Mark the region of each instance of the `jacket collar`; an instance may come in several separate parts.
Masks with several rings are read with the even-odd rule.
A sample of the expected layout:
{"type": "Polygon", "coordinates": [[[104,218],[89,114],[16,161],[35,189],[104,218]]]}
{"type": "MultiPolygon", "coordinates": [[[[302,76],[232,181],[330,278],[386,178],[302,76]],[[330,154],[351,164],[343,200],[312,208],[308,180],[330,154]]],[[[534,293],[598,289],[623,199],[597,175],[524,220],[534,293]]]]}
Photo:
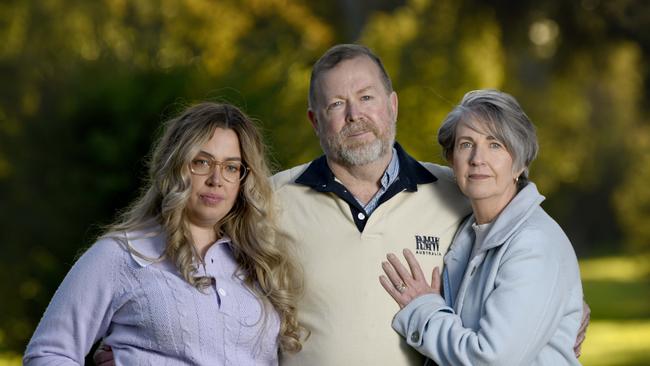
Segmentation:
{"type": "MultiPolygon", "coordinates": [[[[524,187],[503,210],[494,222],[481,247],[476,252],[476,260],[480,262],[485,255],[487,250],[497,247],[505,243],[507,239],[511,237],[532,214],[544,198],[537,190],[535,184],[531,182],[524,187]]],[[[443,278],[451,284],[460,284],[467,264],[469,262],[476,236],[471,226],[476,220],[472,213],[463,222],[452,240],[452,244],[443,260],[445,265],[443,272],[443,278]]],[[[450,299],[456,298],[458,288],[447,284],[445,290],[451,295],[450,299]]]]}
{"type": "MultiPolygon", "coordinates": [[[[529,217],[545,198],[539,193],[535,184],[531,182],[522,188],[518,193],[504,209],[499,215],[490,229],[479,251],[484,251],[498,246],[504,243],[526,220],[529,217]]],[[[475,222],[473,215],[467,224],[471,226],[471,223],[475,222]]]]}

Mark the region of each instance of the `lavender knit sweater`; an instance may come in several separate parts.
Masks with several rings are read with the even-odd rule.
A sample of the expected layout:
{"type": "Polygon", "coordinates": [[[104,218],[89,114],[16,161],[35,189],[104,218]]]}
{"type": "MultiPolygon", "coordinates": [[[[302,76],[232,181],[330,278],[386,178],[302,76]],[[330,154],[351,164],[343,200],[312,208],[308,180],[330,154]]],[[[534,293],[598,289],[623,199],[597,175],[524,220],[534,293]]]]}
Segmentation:
{"type": "MultiPolygon", "coordinates": [[[[74,265],[56,292],[27,347],[23,361],[25,365],[81,365],[92,344],[101,339],[113,348],[116,365],[277,365],[279,321],[276,312],[270,309],[264,318],[260,301],[243,283],[236,271],[237,266],[231,252],[229,238],[222,238],[210,247],[205,258],[205,269],[201,268],[201,274],[215,278],[214,285],[201,292],[187,283],[169,261],[157,262],[145,260],[130,253],[113,239],[101,239],[90,248],[74,265]]],[[[164,251],[165,239],[163,234],[142,232],[128,234],[130,245],[146,257],[157,258],[164,251]]]]}

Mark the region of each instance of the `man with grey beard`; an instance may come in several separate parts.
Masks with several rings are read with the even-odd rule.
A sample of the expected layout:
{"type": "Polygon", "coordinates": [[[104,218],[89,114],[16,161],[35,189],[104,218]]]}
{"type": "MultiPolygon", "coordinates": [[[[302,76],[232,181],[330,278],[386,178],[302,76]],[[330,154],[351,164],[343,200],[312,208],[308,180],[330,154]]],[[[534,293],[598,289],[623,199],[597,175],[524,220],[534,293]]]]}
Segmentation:
{"type": "Polygon", "coordinates": [[[280,226],[290,234],[305,272],[305,294],[299,308],[300,321],[312,332],[300,353],[283,357],[282,365],[423,365],[422,356],[412,350],[390,327],[390,321],[397,309],[379,285],[380,263],[386,259],[386,253],[410,248],[428,272],[442,265],[442,259],[462,218],[471,211],[465,199],[459,191],[448,168],[416,161],[395,141],[399,99],[381,62],[368,48],[358,45],[338,45],[327,51],[315,64],[310,82],[308,115],[325,155],[309,163],[278,173],[272,178],[281,208],[280,226]]]}

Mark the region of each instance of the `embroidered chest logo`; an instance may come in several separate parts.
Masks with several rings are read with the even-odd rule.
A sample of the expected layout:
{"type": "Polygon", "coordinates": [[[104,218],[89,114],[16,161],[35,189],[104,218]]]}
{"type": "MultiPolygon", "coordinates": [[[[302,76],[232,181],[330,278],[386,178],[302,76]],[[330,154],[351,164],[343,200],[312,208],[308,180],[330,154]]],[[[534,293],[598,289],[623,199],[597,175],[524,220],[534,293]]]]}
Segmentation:
{"type": "Polygon", "coordinates": [[[439,249],[439,237],[433,236],[429,236],[415,235],[415,247],[416,251],[415,254],[427,255],[440,256],[442,255],[439,249]]]}

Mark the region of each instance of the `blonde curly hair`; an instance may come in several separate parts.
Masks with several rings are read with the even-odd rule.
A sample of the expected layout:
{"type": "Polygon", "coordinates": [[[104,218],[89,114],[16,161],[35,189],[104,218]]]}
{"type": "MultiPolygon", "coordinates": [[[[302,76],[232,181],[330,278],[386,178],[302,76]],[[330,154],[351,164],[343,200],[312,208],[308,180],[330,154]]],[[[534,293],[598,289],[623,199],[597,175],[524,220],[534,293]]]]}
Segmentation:
{"type": "Polygon", "coordinates": [[[270,173],[261,136],[254,123],[243,113],[233,105],[204,102],[190,107],[166,123],[163,135],[155,145],[149,164],[149,179],[142,193],[121,215],[118,221],[108,227],[104,235],[116,238],[136,255],[143,256],[122,239],[121,233],[147,229],[159,224],[167,237],[166,249],[160,260],[168,258],[173,262],[185,280],[200,291],[211,285],[211,278],[195,277],[197,257],[188,225],[186,207],[191,192],[191,180],[189,163],[196,155],[204,143],[210,139],[216,128],[230,129],[238,135],[243,162],[249,169],[249,173],[241,183],[240,192],[232,209],[215,227],[218,235],[226,234],[232,239],[234,256],[246,278],[245,283],[263,302],[271,304],[280,317],[279,345],[281,351],[291,353],[300,351],[302,347],[301,339],[309,332],[297,321],[296,302],[303,289],[302,272],[283,232],[277,227],[273,193],[268,177],[270,173]]]}

